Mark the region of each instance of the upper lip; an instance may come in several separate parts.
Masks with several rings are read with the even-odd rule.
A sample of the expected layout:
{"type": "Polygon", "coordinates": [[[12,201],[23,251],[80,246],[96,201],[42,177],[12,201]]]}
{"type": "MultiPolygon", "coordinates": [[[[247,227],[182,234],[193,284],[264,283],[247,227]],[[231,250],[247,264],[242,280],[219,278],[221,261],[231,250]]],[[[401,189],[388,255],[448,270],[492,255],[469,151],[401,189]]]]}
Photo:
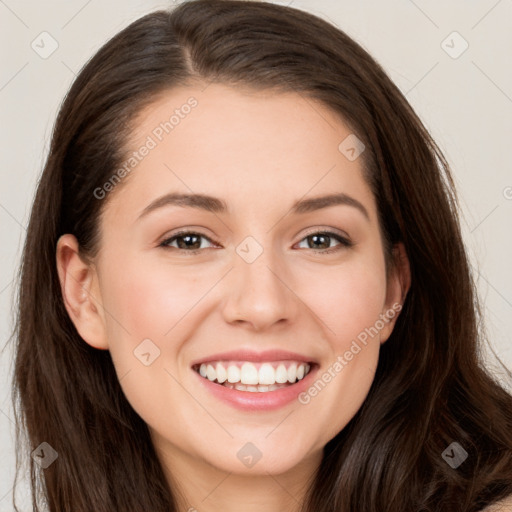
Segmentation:
{"type": "Polygon", "coordinates": [[[315,360],[308,356],[288,351],[275,349],[259,352],[248,350],[241,350],[218,353],[198,359],[192,362],[191,366],[199,365],[203,363],[226,360],[235,361],[265,362],[269,361],[290,360],[299,361],[307,363],[316,363],[315,360]]]}

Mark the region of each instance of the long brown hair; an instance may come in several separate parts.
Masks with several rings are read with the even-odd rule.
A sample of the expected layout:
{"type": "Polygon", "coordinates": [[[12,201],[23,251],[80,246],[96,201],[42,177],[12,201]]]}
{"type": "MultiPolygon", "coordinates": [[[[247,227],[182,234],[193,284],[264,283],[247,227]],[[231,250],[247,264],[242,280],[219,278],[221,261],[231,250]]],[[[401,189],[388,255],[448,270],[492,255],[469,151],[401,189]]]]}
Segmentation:
{"type": "Polygon", "coordinates": [[[382,347],[375,379],[364,404],[347,426],[324,447],[324,456],[303,508],[303,512],[381,512],[476,511],[512,492],[512,397],[489,374],[480,360],[481,316],[459,225],[457,198],[447,161],[402,94],[365,50],[335,26],[301,10],[263,2],[224,0],[201,0],[184,2],[171,11],[158,11],[140,18],[106,43],[80,72],[61,106],[53,133],[50,151],[39,183],[30,218],[21,265],[15,338],[16,350],[13,398],[17,424],[17,474],[21,460],[45,441],[58,452],[58,460],[44,470],[29,457],[33,508],[37,512],[45,501],[50,512],[177,511],[176,504],[153,447],[146,424],[130,406],[121,389],[109,352],[92,348],[80,338],[65,309],[56,268],[56,242],[64,232],[76,235],[82,255],[97,255],[99,216],[109,199],[99,201],[94,194],[117,170],[136,114],[159,93],[197,80],[292,92],[322,102],[351,126],[367,147],[362,156],[366,178],[376,198],[388,262],[395,243],[403,242],[411,265],[411,287],[391,337],[382,347]],[[454,440],[467,451],[468,458],[454,470],[441,455],[454,440]]]}

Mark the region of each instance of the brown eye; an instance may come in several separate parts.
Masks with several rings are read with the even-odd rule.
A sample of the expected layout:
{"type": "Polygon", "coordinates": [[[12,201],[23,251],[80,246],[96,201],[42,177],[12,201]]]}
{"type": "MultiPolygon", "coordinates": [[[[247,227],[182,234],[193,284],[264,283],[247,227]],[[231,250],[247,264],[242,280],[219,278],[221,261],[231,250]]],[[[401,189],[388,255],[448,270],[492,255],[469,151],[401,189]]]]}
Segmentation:
{"type": "Polygon", "coordinates": [[[210,242],[212,241],[209,238],[202,234],[194,232],[184,231],[178,233],[167,239],[162,242],[159,247],[165,247],[163,248],[182,250],[186,252],[193,253],[198,252],[205,247],[201,247],[202,243],[202,239],[208,240],[210,242]],[[177,242],[177,246],[172,246],[173,242],[177,242]]]}
{"type": "Polygon", "coordinates": [[[345,247],[349,247],[353,245],[349,240],[333,232],[317,232],[307,235],[301,242],[307,240],[308,247],[307,248],[319,251],[321,253],[325,254],[340,250],[345,247]],[[339,243],[337,246],[331,247],[331,244],[333,239],[339,243]]]}

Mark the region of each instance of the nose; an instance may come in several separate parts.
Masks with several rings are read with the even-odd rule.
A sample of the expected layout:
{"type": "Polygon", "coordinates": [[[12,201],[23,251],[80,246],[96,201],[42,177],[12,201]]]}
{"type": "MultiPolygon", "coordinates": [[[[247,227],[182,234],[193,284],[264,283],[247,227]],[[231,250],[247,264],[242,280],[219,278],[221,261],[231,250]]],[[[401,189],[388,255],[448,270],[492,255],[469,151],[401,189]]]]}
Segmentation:
{"type": "Polygon", "coordinates": [[[262,331],[271,327],[275,324],[286,324],[292,322],[298,313],[300,300],[293,290],[293,285],[291,277],[284,264],[270,249],[266,248],[252,263],[237,253],[234,254],[234,264],[226,284],[226,301],[224,302],[223,313],[226,322],[233,324],[245,324],[255,331],[262,331]]]}

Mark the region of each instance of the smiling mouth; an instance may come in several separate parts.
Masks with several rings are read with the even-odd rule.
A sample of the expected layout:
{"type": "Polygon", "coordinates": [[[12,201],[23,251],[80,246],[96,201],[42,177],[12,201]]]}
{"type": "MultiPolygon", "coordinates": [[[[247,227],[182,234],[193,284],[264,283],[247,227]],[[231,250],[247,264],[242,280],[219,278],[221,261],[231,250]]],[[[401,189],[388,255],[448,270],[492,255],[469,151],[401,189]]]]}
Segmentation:
{"type": "Polygon", "coordinates": [[[306,363],[299,361],[287,360],[289,361],[273,361],[257,363],[242,361],[215,361],[195,365],[191,368],[205,379],[222,386],[240,391],[255,392],[268,392],[292,386],[306,377],[315,363],[306,363]]]}

